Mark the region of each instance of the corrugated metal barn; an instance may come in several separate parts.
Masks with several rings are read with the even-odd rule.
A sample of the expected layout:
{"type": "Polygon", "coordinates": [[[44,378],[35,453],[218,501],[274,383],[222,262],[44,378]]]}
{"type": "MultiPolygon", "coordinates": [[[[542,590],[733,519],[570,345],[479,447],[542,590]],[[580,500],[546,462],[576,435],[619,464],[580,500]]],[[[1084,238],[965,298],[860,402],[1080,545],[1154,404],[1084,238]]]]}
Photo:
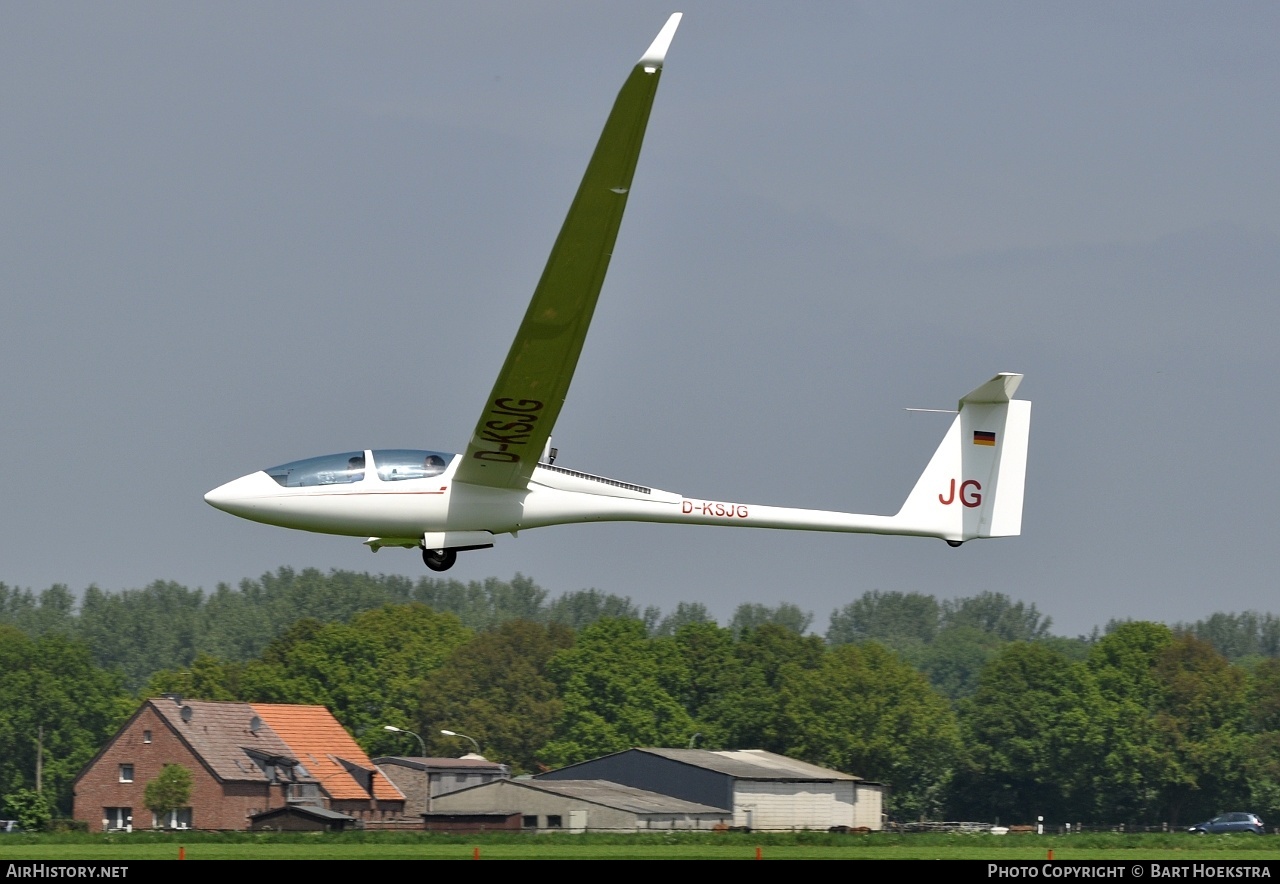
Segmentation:
{"type": "Polygon", "coordinates": [[[632,749],[538,775],[537,781],[601,779],[733,811],[732,825],[757,830],[825,830],[835,827],[881,829],[885,786],[853,776],[761,750],[712,751],[693,749],[646,748],[632,749]]]}
{"type": "Polygon", "coordinates": [[[575,780],[541,781],[530,779],[496,781],[455,791],[432,799],[435,813],[498,812],[520,813],[524,830],[581,832],[588,831],[711,830],[728,826],[731,815],[727,810],[637,788],[599,780],[575,780]]]}

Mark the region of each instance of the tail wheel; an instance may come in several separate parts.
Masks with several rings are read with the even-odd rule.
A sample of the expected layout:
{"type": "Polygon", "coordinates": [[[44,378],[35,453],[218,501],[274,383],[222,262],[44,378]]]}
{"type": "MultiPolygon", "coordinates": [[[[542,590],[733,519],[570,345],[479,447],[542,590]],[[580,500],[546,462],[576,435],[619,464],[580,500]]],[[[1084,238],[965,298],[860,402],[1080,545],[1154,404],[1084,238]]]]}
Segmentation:
{"type": "Polygon", "coordinates": [[[447,571],[455,564],[457,557],[457,552],[453,549],[434,550],[428,549],[423,549],[422,556],[425,564],[429,569],[439,572],[447,571]]]}

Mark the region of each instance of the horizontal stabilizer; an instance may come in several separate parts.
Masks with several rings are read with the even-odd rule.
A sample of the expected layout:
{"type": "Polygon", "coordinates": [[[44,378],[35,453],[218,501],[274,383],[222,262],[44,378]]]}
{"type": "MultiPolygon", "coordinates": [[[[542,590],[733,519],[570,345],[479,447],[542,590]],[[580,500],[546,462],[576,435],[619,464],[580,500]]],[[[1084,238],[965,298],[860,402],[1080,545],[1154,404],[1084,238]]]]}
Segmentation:
{"type": "Polygon", "coordinates": [[[973,404],[996,404],[1010,401],[1023,379],[1023,375],[1014,373],[1001,373],[961,398],[960,403],[962,409],[966,403],[973,404]]]}

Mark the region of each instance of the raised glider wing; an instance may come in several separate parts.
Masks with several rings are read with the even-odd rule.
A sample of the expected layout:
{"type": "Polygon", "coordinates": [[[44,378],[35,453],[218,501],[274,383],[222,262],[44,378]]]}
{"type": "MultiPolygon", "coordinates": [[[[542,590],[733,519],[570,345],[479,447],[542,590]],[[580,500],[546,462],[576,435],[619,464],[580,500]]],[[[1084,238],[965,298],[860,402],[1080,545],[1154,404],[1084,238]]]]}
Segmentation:
{"type": "Polygon", "coordinates": [[[1002,372],[961,399],[955,421],[899,512],[893,516],[853,514],[699,499],[563,468],[553,463],[549,440],[575,371],[620,226],[664,59],[682,15],[673,14],[631,71],[616,100],[515,339],[463,454],[414,449],[359,450],[306,459],[251,473],[208,492],[204,499],[218,509],[258,522],[314,532],[363,537],[374,552],[385,546],[421,548],[426,566],[440,572],[453,566],[458,551],[491,547],[495,536],[548,525],[602,521],[634,521],[940,537],[955,547],[969,539],[1020,534],[1031,403],[1011,398],[1023,376],[1002,372]]]}

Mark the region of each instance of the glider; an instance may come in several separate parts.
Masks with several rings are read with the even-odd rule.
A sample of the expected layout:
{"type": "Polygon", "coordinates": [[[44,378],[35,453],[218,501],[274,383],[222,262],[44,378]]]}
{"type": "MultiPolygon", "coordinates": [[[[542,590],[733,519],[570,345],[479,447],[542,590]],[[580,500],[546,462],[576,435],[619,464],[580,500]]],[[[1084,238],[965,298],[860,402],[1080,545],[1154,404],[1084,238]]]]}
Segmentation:
{"type": "Polygon", "coordinates": [[[971,539],[1020,534],[1031,403],[1012,398],[1023,375],[1002,372],[961,398],[954,422],[898,513],[891,516],[820,511],[695,498],[556,465],[550,436],[570,386],[616,240],[665,57],[682,15],[673,13],[622,86],[504,364],[463,453],[414,449],[357,450],[290,462],[238,478],[207,493],[204,500],[220,510],[261,523],[321,533],[362,537],[374,552],[383,547],[419,548],[428,568],[441,572],[453,566],[458,552],[492,547],[496,536],[549,525],[605,521],[630,521],[937,537],[955,546],[971,539]]]}

